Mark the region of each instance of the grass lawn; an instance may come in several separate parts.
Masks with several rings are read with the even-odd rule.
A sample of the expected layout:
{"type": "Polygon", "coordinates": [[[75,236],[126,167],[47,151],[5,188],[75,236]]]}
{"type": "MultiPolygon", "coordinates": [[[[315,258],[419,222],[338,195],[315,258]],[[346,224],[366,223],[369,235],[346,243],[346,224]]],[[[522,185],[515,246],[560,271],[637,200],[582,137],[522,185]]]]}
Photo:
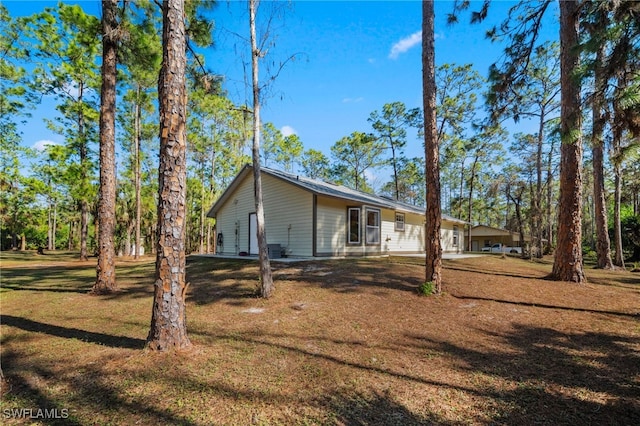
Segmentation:
{"type": "Polygon", "coordinates": [[[191,256],[188,260],[188,332],[194,348],[184,352],[164,354],[143,350],[151,315],[154,259],[118,260],[119,293],[109,296],[88,296],[95,277],[95,259],[80,263],[72,252],[41,255],[5,252],[1,254],[1,331],[2,391],[0,424],[127,425],[298,425],[547,424],[640,425],[640,273],[587,269],[587,286],[545,280],[551,268],[551,260],[536,262],[490,256],[444,262],[444,295],[425,297],[416,292],[425,272],[418,259],[402,258],[289,263],[272,263],[277,292],[268,302],[254,297],[259,272],[256,263],[191,256]],[[48,415],[60,417],[56,419],[28,418],[48,415]]]}

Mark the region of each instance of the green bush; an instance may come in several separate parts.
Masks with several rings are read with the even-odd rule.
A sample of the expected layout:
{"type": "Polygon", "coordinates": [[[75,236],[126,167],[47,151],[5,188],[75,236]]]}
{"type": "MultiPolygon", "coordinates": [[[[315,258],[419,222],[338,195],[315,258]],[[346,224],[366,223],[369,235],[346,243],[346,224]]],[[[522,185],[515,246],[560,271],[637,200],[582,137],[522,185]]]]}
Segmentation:
{"type": "Polygon", "coordinates": [[[418,291],[421,295],[428,296],[433,294],[434,292],[434,284],[432,281],[428,281],[423,283],[419,286],[418,291]]]}

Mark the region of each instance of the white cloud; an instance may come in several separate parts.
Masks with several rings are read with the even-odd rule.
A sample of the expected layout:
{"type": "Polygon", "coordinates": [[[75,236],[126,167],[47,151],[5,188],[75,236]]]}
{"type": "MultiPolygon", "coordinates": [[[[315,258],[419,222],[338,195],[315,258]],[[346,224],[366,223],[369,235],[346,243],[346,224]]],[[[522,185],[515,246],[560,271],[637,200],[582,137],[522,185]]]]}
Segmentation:
{"type": "Polygon", "coordinates": [[[297,131],[292,127],[288,125],[284,125],[280,130],[280,131],[284,137],[297,134],[297,131]]]}
{"type": "Polygon", "coordinates": [[[40,140],[36,142],[35,142],[32,148],[40,152],[44,151],[46,148],[46,146],[59,145],[55,142],[50,140],[40,140]]]}
{"type": "Polygon", "coordinates": [[[421,30],[414,33],[409,36],[402,39],[393,45],[389,54],[389,59],[397,59],[400,54],[406,52],[413,47],[420,44],[422,40],[422,32],[421,30]]]}
{"type": "Polygon", "coordinates": [[[342,101],[342,103],[357,103],[362,101],[365,99],[362,97],[359,97],[355,98],[344,98],[342,101]]]}

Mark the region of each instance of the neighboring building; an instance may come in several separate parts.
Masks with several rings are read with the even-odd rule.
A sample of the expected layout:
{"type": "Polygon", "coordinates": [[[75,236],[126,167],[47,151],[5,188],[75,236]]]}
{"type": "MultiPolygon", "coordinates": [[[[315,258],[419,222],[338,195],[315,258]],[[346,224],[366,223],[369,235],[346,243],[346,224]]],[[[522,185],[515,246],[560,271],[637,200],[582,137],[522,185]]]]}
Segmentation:
{"type": "MultiPolygon", "coordinates": [[[[517,247],[524,247],[530,244],[531,240],[531,237],[527,235],[524,236],[524,242],[520,242],[520,236],[518,232],[510,231],[505,229],[492,227],[483,225],[476,225],[471,228],[471,243],[472,251],[480,251],[484,247],[489,247],[494,244],[498,243],[502,243],[503,245],[517,247]]],[[[465,236],[465,248],[468,248],[469,235],[468,230],[465,236]]]]}
{"type": "MultiPolygon", "coordinates": [[[[288,256],[303,257],[354,256],[425,253],[424,237],[425,223],[424,208],[353,190],[340,185],[310,179],[263,167],[261,171],[267,240],[271,257],[288,256]]],[[[258,254],[252,166],[247,165],[242,169],[229,186],[208,212],[208,217],[216,218],[217,242],[217,253],[229,255],[245,254],[252,255],[258,254]]],[[[467,222],[443,215],[441,236],[443,252],[459,252],[463,250],[463,230],[467,222]]]]}

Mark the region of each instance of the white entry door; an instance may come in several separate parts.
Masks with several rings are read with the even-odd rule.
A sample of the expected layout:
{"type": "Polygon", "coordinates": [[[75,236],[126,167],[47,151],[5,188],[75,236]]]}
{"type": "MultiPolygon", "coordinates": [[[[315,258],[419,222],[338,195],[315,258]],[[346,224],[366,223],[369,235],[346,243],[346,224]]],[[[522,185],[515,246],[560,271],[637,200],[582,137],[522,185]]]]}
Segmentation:
{"type": "Polygon", "coordinates": [[[258,250],[257,225],[257,217],[256,213],[250,213],[249,216],[249,255],[258,255],[259,251],[258,250]]]}

